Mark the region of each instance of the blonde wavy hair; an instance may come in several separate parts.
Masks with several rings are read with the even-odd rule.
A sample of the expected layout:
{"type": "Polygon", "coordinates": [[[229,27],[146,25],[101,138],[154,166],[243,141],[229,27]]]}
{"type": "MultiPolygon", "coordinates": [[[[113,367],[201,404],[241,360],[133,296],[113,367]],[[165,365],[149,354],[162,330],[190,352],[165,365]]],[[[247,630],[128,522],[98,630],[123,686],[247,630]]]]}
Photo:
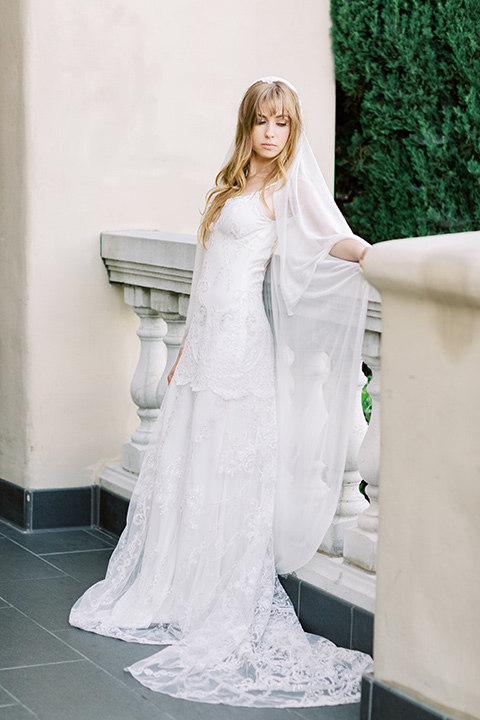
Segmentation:
{"type": "Polygon", "coordinates": [[[230,198],[241,194],[245,189],[252,151],[251,131],[261,114],[276,114],[278,104],[280,103],[283,115],[290,120],[290,130],[287,142],[281,153],[271,161],[271,169],[260,189],[263,199],[266,186],[280,181],[285,184],[287,172],[294,158],[297,145],[302,129],[302,116],[300,104],[297,94],[287,85],[279,80],[269,83],[258,81],[248,88],[242,100],[239,108],[234,150],[230,159],[217,175],[214,187],[207,193],[205,208],[199,230],[199,240],[205,245],[209,233],[218,219],[225,202],[230,198]]]}

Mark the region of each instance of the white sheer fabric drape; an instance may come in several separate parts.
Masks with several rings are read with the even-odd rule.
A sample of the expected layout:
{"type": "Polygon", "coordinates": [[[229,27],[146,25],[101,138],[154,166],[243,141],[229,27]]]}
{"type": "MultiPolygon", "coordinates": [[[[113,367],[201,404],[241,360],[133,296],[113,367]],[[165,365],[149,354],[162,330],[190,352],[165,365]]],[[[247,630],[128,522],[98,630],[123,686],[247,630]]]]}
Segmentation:
{"type": "MultiPolygon", "coordinates": [[[[353,233],[334,202],[306,137],[302,134],[295,160],[288,172],[286,184],[273,194],[277,233],[277,246],[266,277],[264,296],[275,339],[278,440],[279,452],[275,508],[274,541],[277,572],[282,573],[294,571],[309,561],[321,543],[334,516],[340,494],[355,400],[369,289],[358,263],[345,261],[329,254],[333,246],[345,239],[354,238],[368,247],[368,243],[353,233]]],[[[196,254],[191,297],[194,298],[206,249],[198,242],[196,254]]],[[[186,328],[188,333],[194,305],[193,299],[189,307],[186,328]]]]}
{"type": "Polygon", "coordinates": [[[329,254],[335,244],[350,237],[368,246],[365,241],[353,234],[330,194],[306,137],[304,135],[285,185],[274,194],[278,247],[271,263],[267,289],[276,349],[277,407],[279,442],[279,457],[277,478],[274,531],[277,570],[281,573],[296,570],[310,560],[323,539],[335,512],[341,488],[348,440],[352,420],[369,289],[358,263],[345,261],[329,254]]]}

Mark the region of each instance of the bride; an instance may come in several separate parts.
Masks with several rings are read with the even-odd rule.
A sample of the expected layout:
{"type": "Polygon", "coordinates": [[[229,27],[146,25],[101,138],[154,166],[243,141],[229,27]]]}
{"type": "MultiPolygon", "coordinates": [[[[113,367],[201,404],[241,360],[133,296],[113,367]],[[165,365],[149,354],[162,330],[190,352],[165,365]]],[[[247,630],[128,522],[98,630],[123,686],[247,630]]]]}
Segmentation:
{"type": "Polygon", "coordinates": [[[360,357],[368,291],[359,264],[369,245],[352,234],[328,192],[303,130],[301,103],[295,88],[280,78],[264,78],[249,86],[239,108],[236,137],[231,156],[208,195],[199,235],[185,338],[169,378],[169,388],[130,503],[126,527],[111,558],[105,579],[90,588],[72,607],[70,623],[83,629],[132,642],[169,645],[127,669],[139,682],[153,690],[192,700],[255,707],[297,707],[358,702],[361,675],[372,668],[369,656],[337,647],[325,639],[305,634],[275,573],[296,570],[313,556],[332,519],[340,491],[360,357]]]}

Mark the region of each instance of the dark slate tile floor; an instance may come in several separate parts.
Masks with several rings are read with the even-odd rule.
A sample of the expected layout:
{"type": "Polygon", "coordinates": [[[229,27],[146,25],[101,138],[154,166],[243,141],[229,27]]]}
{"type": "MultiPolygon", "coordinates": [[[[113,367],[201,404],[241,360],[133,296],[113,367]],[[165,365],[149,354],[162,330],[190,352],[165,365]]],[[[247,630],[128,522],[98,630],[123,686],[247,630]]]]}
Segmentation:
{"type": "Polygon", "coordinates": [[[128,643],[87,633],[69,626],[68,614],[72,604],[89,585],[103,578],[108,559],[117,540],[100,530],[84,529],[24,533],[0,521],[0,720],[171,720],[332,720],[359,720],[359,705],[291,710],[261,710],[195,703],[176,699],[149,690],[138,683],[123,668],[155,652],[156,647],[128,643]]]}

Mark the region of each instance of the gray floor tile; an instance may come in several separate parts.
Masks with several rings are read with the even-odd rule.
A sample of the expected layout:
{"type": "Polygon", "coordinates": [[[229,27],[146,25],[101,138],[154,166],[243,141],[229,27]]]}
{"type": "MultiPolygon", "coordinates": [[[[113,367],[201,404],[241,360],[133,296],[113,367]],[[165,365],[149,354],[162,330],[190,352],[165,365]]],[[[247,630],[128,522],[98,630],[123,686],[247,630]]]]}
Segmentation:
{"type": "Polygon", "coordinates": [[[195,702],[174,698],[161,693],[156,693],[138,683],[129,673],[125,673],[125,679],[124,684],[143,697],[158,706],[176,720],[299,720],[301,719],[290,710],[286,709],[259,709],[195,702]]]}
{"type": "Polygon", "coordinates": [[[172,720],[160,708],[150,703],[115,680],[88,661],[82,661],[74,664],[47,665],[15,670],[5,670],[0,672],[0,684],[19,699],[43,720],[172,720]]]}
{"type": "Polygon", "coordinates": [[[97,550],[91,551],[48,555],[48,561],[68,575],[78,580],[85,588],[95,583],[104,578],[109,558],[112,552],[111,548],[103,550],[97,550]]]}
{"type": "MultiPolygon", "coordinates": [[[[2,708],[5,706],[13,705],[17,703],[17,700],[4,689],[0,687],[0,707],[2,708]]],[[[1,718],[1,714],[0,712],[0,716],[1,718]]]]}
{"type": "MultiPolygon", "coordinates": [[[[299,720],[298,716],[294,715],[292,711],[286,710],[264,710],[239,708],[180,700],[161,693],[156,693],[143,686],[128,673],[124,672],[125,667],[153,654],[162,648],[157,646],[128,643],[115,639],[103,637],[75,629],[64,631],[55,634],[60,638],[104,669],[130,689],[159,707],[174,718],[180,720],[208,720],[216,718],[220,720],[275,720],[299,720]]],[[[344,720],[350,720],[350,716],[346,716],[344,720]]]]}
{"type": "Polygon", "coordinates": [[[67,620],[70,607],[86,587],[103,578],[109,558],[117,539],[96,529],[33,533],[23,533],[0,522],[0,561],[0,667],[15,668],[0,670],[0,720],[23,720],[35,718],[42,720],[110,720],[279,720],[359,720],[359,705],[291,710],[261,710],[188,702],[150,691],[122,669],[156,652],[159,647],[127,643],[70,628],[67,620]],[[31,553],[47,553],[45,561],[31,553]]]}
{"type": "Polygon", "coordinates": [[[101,539],[109,545],[114,547],[118,542],[118,537],[114,536],[109,533],[98,528],[87,528],[85,532],[101,539]]]}
{"type": "MultiPolygon", "coordinates": [[[[299,716],[289,709],[261,709],[230,706],[219,704],[200,703],[177,699],[160,693],[155,693],[139,684],[133,677],[128,674],[126,685],[134,690],[134,684],[140,685],[136,691],[157,705],[176,720],[300,720],[299,716]]],[[[347,716],[344,720],[351,720],[347,716]]]]}
{"type": "Polygon", "coordinates": [[[10,539],[0,539],[0,556],[1,580],[14,580],[34,578],[42,578],[61,576],[63,573],[47,561],[37,557],[27,550],[21,547],[10,539]]]}
{"type": "Polygon", "coordinates": [[[295,710],[298,720],[302,719],[309,720],[359,720],[360,716],[360,703],[352,703],[354,704],[349,704],[326,707],[308,708],[302,708],[295,710]]]}
{"type": "Polygon", "coordinates": [[[18,533],[11,537],[16,542],[27,549],[39,555],[54,553],[70,552],[81,550],[85,551],[112,547],[111,543],[106,541],[102,538],[91,534],[83,530],[66,530],[64,531],[24,533],[18,533]]]}
{"type": "Polygon", "coordinates": [[[5,536],[9,536],[13,533],[17,533],[21,532],[19,529],[13,526],[2,520],[0,520],[0,533],[5,536]]]}
{"type": "Polygon", "coordinates": [[[129,675],[124,672],[124,667],[128,666],[157,652],[162,646],[149,645],[125,642],[121,640],[106,637],[71,627],[70,629],[54,633],[60,639],[102,668],[118,680],[122,681],[129,675]]]}
{"type": "Polygon", "coordinates": [[[0,713],[0,720],[34,720],[39,717],[31,711],[21,705],[17,704],[12,706],[1,708],[0,713]]]}
{"type": "MultiPolygon", "coordinates": [[[[50,633],[39,626],[14,608],[5,608],[0,613],[0,636],[2,640],[0,646],[0,668],[8,668],[45,663],[59,662],[80,659],[81,656],[50,633]]],[[[0,685],[4,684],[0,677],[0,685]]]]}
{"type": "Polygon", "coordinates": [[[41,578],[37,579],[5,582],[0,582],[0,597],[11,605],[27,615],[48,630],[60,630],[69,628],[68,618],[71,607],[83,592],[84,586],[73,578],[65,576],[54,578],[41,578]]]}

